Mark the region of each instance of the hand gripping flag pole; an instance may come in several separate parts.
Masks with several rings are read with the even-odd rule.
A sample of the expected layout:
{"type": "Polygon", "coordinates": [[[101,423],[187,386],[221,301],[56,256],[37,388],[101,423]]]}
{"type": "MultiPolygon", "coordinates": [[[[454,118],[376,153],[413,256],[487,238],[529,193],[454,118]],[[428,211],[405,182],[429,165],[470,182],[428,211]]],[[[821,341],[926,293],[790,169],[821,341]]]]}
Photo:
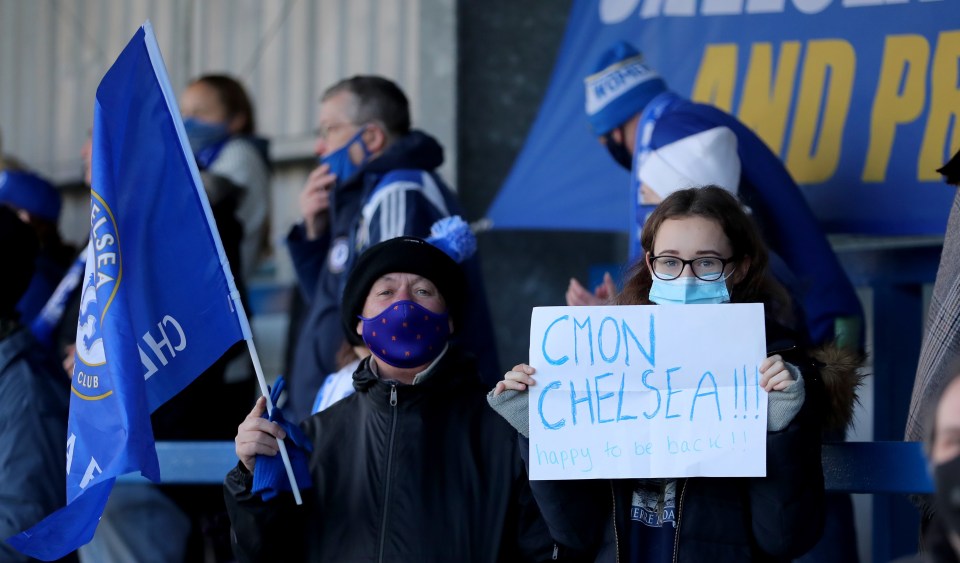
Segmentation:
{"type": "MultiPolygon", "coordinates": [[[[246,340],[260,388],[261,394],[265,397],[268,415],[272,415],[274,407],[270,393],[265,380],[260,362],[252,337],[246,340]]],[[[291,485],[292,492],[297,505],[302,505],[302,499],[298,485],[295,478],[291,462],[285,445],[284,440],[278,438],[277,441],[287,476],[291,485]]],[[[241,311],[241,323],[246,323],[246,317],[242,313],[242,307],[237,299],[238,311],[241,311]]]]}

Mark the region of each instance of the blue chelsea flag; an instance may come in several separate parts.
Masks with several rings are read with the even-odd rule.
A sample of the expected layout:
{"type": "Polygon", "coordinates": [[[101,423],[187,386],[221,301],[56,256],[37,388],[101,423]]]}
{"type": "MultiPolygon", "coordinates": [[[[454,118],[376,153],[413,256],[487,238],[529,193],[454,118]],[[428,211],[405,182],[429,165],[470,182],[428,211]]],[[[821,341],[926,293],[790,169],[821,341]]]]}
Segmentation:
{"type": "Polygon", "coordinates": [[[136,471],[158,483],[160,476],[149,415],[215,362],[230,346],[250,333],[185,133],[152,27],[147,21],[127,45],[97,88],[93,140],[90,239],[78,327],[66,456],[68,505],[8,542],[24,554],[43,560],[58,559],[90,541],[116,477],[136,471]]]}

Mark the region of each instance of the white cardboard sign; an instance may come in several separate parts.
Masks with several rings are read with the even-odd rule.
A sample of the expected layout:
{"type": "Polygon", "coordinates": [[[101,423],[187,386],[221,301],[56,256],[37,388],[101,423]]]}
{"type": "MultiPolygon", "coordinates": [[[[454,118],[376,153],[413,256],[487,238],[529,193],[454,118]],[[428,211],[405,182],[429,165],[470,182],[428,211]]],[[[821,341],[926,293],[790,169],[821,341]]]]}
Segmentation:
{"type": "Polygon", "coordinates": [[[766,354],[763,305],[759,304],[727,304],[719,305],[673,305],[534,308],[531,320],[530,363],[535,369],[536,384],[529,389],[530,479],[550,479],[722,477],[765,476],[767,407],[767,393],[759,384],[759,367],[766,354]]]}

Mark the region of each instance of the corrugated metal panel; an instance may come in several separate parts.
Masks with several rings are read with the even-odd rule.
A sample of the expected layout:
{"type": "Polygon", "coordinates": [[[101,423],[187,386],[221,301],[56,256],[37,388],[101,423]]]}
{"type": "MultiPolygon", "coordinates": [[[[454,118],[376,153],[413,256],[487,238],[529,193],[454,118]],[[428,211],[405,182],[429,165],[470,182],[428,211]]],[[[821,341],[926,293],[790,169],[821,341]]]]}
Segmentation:
{"type": "Polygon", "coordinates": [[[415,121],[441,138],[450,149],[454,138],[451,100],[442,115],[436,111],[436,104],[423,102],[439,93],[452,100],[455,68],[446,62],[455,58],[453,25],[447,35],[435,33],[437,24],[453,23],[453,0],[271,0],[52,0],[46,1],[0,0],[0,126],[6,138],[6,149],[59,181],[78,177],[77,151],[92,119],[92,102],[97,82],[137,27],[148,18],[152,20],[175,89],[182,89],[190,77],[207,72],[225,72],[240,76],[256,100],[261,131],[275,140],[279,159],[309,155],[318,99],[323,89],[338,79],[356,73],[379,73],[399,81],[410,97],[415,121]]]}
{"type": "Polygon", "coordinates": [[[143,0],[120,2],[99,0],[61,1],[0,0],[0,125],[4,138],[4,151],[14,154],[30,166],[58,181],[77,180],[80,175],[79,150],[92,121],[94,95],[97,83],[139,24],[148,16],[159,21],[165,21],[180,3],[143,0]]]}
{"type": "MultiPolygon", "coordinates": [[[[140,24],[151,19],[175,90],[180,91],[191,77],[210,72],[226,72],[240,77],[255,100],[259,132],[271,138],[273,157],[282,163],[274,187],[274,232],[279,235],[296,217],[296,193],[310,168],[319,97],[325,88],[340,78],[359,73],[378,73],[396,80],[410,97],[415,125],[436,135],[448,150],[444,175],[451,179],[455,152],[455,1],[447,0],[0,0],[0,126],[4,151],[22,158],[29,166],[59,182],[80,181],[79,151],[92,123],[94,95],[99,80],[140,24]]],[[[71,238],[82,237],[83,221],[64,229],[71,238]]],[[[82,211],[64,214],[83,218],[82,211]]]]}
{"type": "Polygon", "coordinates": [[[227,72],[241,76],[257,102],[260,130],[274,140],[274,157],[286,159],[309,155],[317,116],[317,101],[325,88],[341,78],[358,73],[377,73],[393,78],[407,91],[416,123],[437,134],[451,150],[454,138],[452,105],[455,67],[449,66],[440,86],[450,100],[448,114],[422,114],[421,108],[428,107],[421,98],[421,59],[436,53],[455,58],[453,26],[442,43],[431,38],[424,43],[421,39],[424,17],[453,21],[454,6],[452,0],[432,1],[438,8],[422,14],[420,0],[339,0],[270,2],[214,0],[197,4],[194,13],[194,55],[191,59],[193,74],[212,71],[227,72]],[[198,31],[211,26],[217,21],[233,33],[207,34],[198,31]],[[422,44],[431,45],[429,54],[420,52],[422,44]],[[447,19],[440,8],[451,14],[447,19]]]}

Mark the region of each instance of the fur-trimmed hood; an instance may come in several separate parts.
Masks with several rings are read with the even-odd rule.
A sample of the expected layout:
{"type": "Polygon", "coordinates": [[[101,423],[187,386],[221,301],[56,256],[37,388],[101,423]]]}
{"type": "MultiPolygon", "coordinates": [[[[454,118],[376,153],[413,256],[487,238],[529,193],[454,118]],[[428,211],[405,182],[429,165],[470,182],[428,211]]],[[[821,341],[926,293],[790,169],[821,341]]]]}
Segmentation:
{"type": "Polygon", "coordinates": [[[818,377],[822,383],[822,428],[824,432],[843,432],[852,424],[854,409],[859,402],[858,391],[867,375],[861,371],[866,356],[855,351],[832,342],[812,349],[807,347],[795,331],[767,317],[766,321],[767,349],[768,355],[778,353],[787,361],[802,368],[806,374],[807,369],[815,370],[818,377]]]}
{"type": "Polygon", "coordinates": [[[862,371],[865,358],[862,354],[832,343],[823,345],[811,351],[810,355],[817,365],[824,388],[825,396],[823,427],[824,431],[843,431],[851,425],[855,408],[859,401],[858,392],[867,374],[862,371]]]}

